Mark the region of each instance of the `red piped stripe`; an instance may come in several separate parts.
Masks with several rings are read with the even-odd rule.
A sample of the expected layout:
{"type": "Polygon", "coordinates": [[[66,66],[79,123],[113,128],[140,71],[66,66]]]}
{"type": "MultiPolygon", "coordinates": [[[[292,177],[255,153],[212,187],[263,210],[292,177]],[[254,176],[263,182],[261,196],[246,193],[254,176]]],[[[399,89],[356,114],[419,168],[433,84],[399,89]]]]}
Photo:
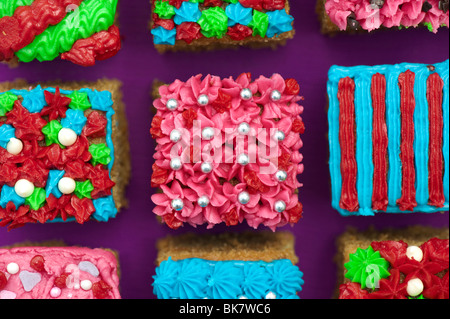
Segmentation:
{"type": "Polygon", "coordinates": [[[433,73],[427,80],[427,97],[429,108],[430,136],[429,143],[429,205],[437,207],[444,207],[445,199],[443,188],[443,155],[442,151],[443,147],[443,111],[442,107],[443,97],[443,81],[437,73],[433,73]]]}
{"type": "Polygon", "coordinates": [[[354,102],[355,86],[353,79],[347,77],[340,80],[338,86],[338,99],[340,103],[340,112],[339,119],[340,125],[339,136],[341,148],[341,164],[342,186],[340,205],[341,208],[351,212],[355,212],[359,209],[359,205],[356,186],[357,172],[357,164],[355,155],[356,151],[356,137],[355,106],[354,102]]]}
{"type": "Polygon", "coordinates": [[[373,142],[373,158],[374,168],[372,201],[374,210],[386,211],[388,204],[387,166],[387,158],[388,138],[386,120],[386,104],[385,100],[386,94],[386,79],[384,75],[377,73],[372,78],[372,83],[371,87],[373,111],[373,132],[372,136],[373,142]]]}
{"type": "Polygon", "coordinates": [[[414,126],[414,117],[415,103],[414,90],[415,74],[409,70],[399,75],[399,85],[401,93],[401,150],[400,157],[402,164],[402,196],[397,202],[397,203],[401,211],[412,211],[417,206],[415,184],[415,171],[414,138],[415,133],[414,126]]]}
{"type": "Polygon", "coordinates": [[[36,0],[29,6],[21,6],[16,9],[12,17],[4,17],[0,19],[0,45],[0,61],[5,60],[7,61],[13,58],[14,53],[18,51],[34,41],[35,37],[43,32],[50,26],[60,23],[66,15],[68,6],[71,5],[79,6],[83,0],[36,0]]]}

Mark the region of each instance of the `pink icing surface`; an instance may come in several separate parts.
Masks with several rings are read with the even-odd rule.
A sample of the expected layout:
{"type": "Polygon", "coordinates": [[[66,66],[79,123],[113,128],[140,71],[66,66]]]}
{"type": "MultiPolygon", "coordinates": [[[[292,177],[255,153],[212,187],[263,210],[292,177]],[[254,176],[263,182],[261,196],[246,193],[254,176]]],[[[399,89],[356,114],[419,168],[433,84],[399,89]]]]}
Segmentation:
{"type": "Polygon", "coordinates": [[[422,23],[430,23],[433,32],[437,32],[438,28],[443,25],[449,26],[449,12],[444,13],[439,7],[439,0],[387,0],[381,9],[371,7],[370,0],[327,0],[325,7],[327,13],[332,21],[342,30],[346,30],[347,26],[347,17],[353,12],[361,26],[364,30],[371,31],[379,28],[383,26],[388,28],[401,26],[406,27],[415,27],[422,23]],[[423,12],[422,7],[425,1],[428,1],[433,7],[427,12],[423,12]]]}
{"type": "Polygon", "coordinates": [[[110,252],[99,249],[93,249],[74,247],[22,247],[10,249],[0,249],[0,272],[4,273],[7,279],[6,285],[0,292],[0,299],[95,299],[92,289],[84,290],[80,287],[80,283],[85,280],[89,280],[93,284],[102,280],[112,288],[109,294],[109,299],[120,299],[119,286],[119,280],[117,272],[117,262],[115,256],[110,252]],[[51,290],[55,287],[54,280],[64,273],[70,273],[71,276],[67,282],[67,286],[61,289],[60,295],[56,298],[51,296],[51,290]],[[26,291],[22,275],[30,273],[34,277],[40,277],[39,281],[30,291],[26,291]],[[30,266],[30,262],[35,255],[41,255],[45,261],[45,270],[40,272],[37,271],[30,266]],[[98,274],[79,269],[80,262],[90,262],[97,268],[98,274]],[[7,266],[11,263],[15,263],[19,265],[19,272],[15,274],[8,273],[7,266]]]}
{"type": "Polygon", "coordinates": [[[205,224],[210,228],[217,224],[227,221],[227,214],[233,211],[240,224],[245,220],[253,228],[263,225],[272,229],[293,222],[289,212],[300,205],[296,190],[302,186],[297,179],[297,175],[303,172],[302,156],[299,151],[303,144],[300,134],[292,131],[293,122],[302,120],[303,107],[297,103],[303,98],[299,96],[286,94],[286,82],[278,73],[269,78],[261,76],[253,82],[244,74],[235,79],[231,78],[222,79],[209,75],[203,78],[200,74],[184,82],[178,80],[167,86],[162,86],[159,91],[161,98],[155,100],[156,115],[162,118],[161,127],[162,137],[156,138],[155,164],[168,172],[168,178],[160,187],[162,192],[151,196],[156,206],[152,212],[163,217],[175,217],[177,221],[195,226],[205,224]],[[239,134],[237,129],[242,122],[250,124],[251,136],[262,129],[277,129],[285,133],[285,139],[279,143],[269,136],[259,139],[260,144],[273,147],[278,144],[277,152],[266,154],[265,158],[260,157],[255,148],[250,148],[247,138],[242,145],[237,143],[234,149],[226,156],[225,139],[231,144],[239,134]],[[170,168],[171,151],[175,143],[170,140],[169,136],[173,129],[190,131],[192,134],[183,134],[182,140],[189,145],[189,136],[200,139],[202,152],[198,149],[193,149],[194,161],[189,158],[190,147],[177,153],[185,160],[180,170],[174,170],[170,168]],[[273,161],[284,154],[290,157],[287,171],[287,179],[283,182],[278,181],[274,175],[278,168],[273,161]],[[212,106],[219,95],[219,91],[231,96],[231,108],[224,112],[219,112],[212,106]],[[182,112],[189,109],[195,110],[201,129],[194,130],[187,127],[182,112]],[[221,139],[201,140],[201,130],[206,127],[216,128],[216,136],[220,133],[221,139]],[[250,190],[246,182],[247,174],[252,174],[261,182],[263,189],[258,191],[250,190]],[[246,153],[256,161],[244,166],[237,162],[237,155],[246,153]],[[250,192],[250,203],[241,206],[237,198],[239,193],[245,191],[250,192]],[[171,206],[172,199],[182,198],[185,207],[180,211],[173,210],[171,206]],[[201,171],[201,164],[206,161],[212,163],[213,171],[207,175],[201,171]],[[246,88],[250,89],[254,97],[248,101],[241,98],[240,91],[246,88]],[[197,199],[205,194],[210,200],[209,205],[203,208],[197,204],[197,199]],[[169,99],[175,99],[179,102],[177,110],[171,111],[165,106],[169,99]],[[198,97],[204,94],[210,98],[208,106],[200,106],[197,101],[198,97]],[[286,210],[280,213],[274,210],[275,203],[281,200],[286,204],[286,210]],[[282,93],[280,101],[272,101],[270,96],[274,89],[282,93]],[[221,161],[216,161],[213,152],[204,151],[211,147],[218,150],[221,161]],[[260,171],[261,167],[268,169],[269,173],[260,171]],[[224,161],[225,156],[230,160],[224,161]]]}

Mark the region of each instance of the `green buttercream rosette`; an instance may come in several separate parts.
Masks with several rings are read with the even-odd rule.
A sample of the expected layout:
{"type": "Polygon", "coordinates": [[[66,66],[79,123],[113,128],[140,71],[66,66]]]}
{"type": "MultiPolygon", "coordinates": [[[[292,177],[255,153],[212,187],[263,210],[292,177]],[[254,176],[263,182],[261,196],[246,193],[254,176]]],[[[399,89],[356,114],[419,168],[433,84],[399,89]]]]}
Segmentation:
{"type": "Polygon", "coordinates": [[[378,251],[374,251],[372,247],[365,249],[358,248],[356,253],[350,255],[350,261],[344,265],[347,270],[345,277],[356,283],[360,283],[362,289],[368,288],[375,289],[381,279],[391,276],[387,269],[391,266],[388,261],[382,257],[378,251]]]}
{"type": "Polygon", "coordinates": [[[88,95],[87,93],[79,92],[80,91],[75,91],[69,95],[67,96],[72,100],[69,106],[71,109],[84,111],[90,108],[91,107],[91,103],[89,102],[88,95]]]}
{"type": "Polygon", "coordinates": [[[59,142],[58,135],[60,131],[62,128],[62,126],[60,122],[56,120],[52,120],[46,125],[42,128],[42,133],[44,134],[45,138],[45,142],[47,146],[49,146],[55,143],[59,145],[63,148],[65,147],[59,142]]]}
{"type": "Polygon", "coordinates": [[[159,0],[155,2],[154,14],[155,13],[162,19],[171,19],[175,14],[175,7],[169,4],[169,3],[170,2],[166,1],[159,0]]]}
{"type": "Polygon", "coordinates": [[[0,116],[5,116],[6,114],[7,113],[12,110],[15,101],[19,98],[15,95],[9,92],[7,92],[5,93],[0,95],[0,116]]]}
{"type": "Polygon", "coordinates": [[[201,32],[205,37],[212,38],[210,37],[222,38],[226,33],[228,29],[228,18],[226,14],[225,10],[220,7],[213,7],[206,10],[202,11],[202,15],[198,21],[198,23],[201,27],[201,32]]]}
{"type": "Polygon", "coordinates": [[[251,22],[247,25],[253,29],[253,36],[259,35],[264,38],[266,34],[268,29],[269,23],[269,16],[265,13],[255,10],[253,10],[253,18],[251,22]]]}
{"type": "Polygon", "coordinates": [[[86,198],[92,199],[91,194],[91,193],[94,189],[93,184],[88,180],[87,180],[83,182],[76,182],[76,187],[74,192],[77,197],[81,199],[86,198]]]}
{"type": "Polygon", "coordinates": [[[103,143],[99,143],[101,144],[93,144],[89,146],[89,152],[91,153],[92,157],[91,161],[94,166],[98,164],[108,165],[111,160],[112,159],[110,155],[112,150],[103,143]]]}
{"type": "Polygon", "coordinates": [[[46,200],[46,193],[45,189],[41,188],[35,188],[33,192],[30,196],[25,199],[25,205],[29,205],[32,210],[39,210],[44,204],[46,200]]]}

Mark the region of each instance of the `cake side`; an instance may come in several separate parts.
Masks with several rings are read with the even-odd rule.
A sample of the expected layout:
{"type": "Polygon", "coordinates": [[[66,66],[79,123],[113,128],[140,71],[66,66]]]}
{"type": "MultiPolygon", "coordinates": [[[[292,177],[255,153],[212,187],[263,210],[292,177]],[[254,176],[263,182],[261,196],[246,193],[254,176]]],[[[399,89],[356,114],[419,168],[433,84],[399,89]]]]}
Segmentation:
{"type": "Polygon", "coordinates": [[[24,81],[2,83],[0,87],[3,116],[2,121],[2,170],[5,174],[2,183],[2,205],[3,225],[10,223],[9,228],[29,222],[39,222],[69,220],[77,220],[80,224],[91,218],[101,221],[106,221],[117,214],[122,207],[126,206],[125,189],[129,179],[130,163],[126,117],[120,91],[121,83],[115,80],[100,80],[94,83],[86,82],[63,83],[59,82],[46,83],[31,86],[24,81]],[[31,179],[34,187],[33,202],[16,195],[15,184],[21,179],[31,179]],[[28,211],[22,207],[22,213],[26,213],[20,222],[9,218],[7,206],[10,201],[19,206],[32,208],[28,211]],[[12,154],[7,147],[12,137],[12,132],[23,147],[12,154]],[[75,181],[76,190],[67,190],[63,195],[59,190],[59,181],[63,178],[73,186],[75,181]],[[65,146],[61,144],[60,137],[73,136],[72,145],[65,146]],[[35,125],[34,133],[26,132],[23,120],[35,125]],[[28,169],[17,168],[17,164],[27,163],[28,169]],[[63,129],[71,134],[62,134],[63,129]],[[16,115],[20,113],[19,119],[16,115]]]}
{"type": "MultiPolygon", "coordinates": [[[[360,232],[354,229],[350,229],[344,233],[336,240],[337,250],[335,261],[338,266],[338,286],[335,297],[345,299],[379,299],[418,297],[424,292],[424,297],[435,299],[438,286],[446,280],[448,285],[448,245],[449,232],[448,228],[437,228],[421,226],[411,226],[403,229],[387,229],[379,231],[372,228],[366,231],[360,232]],[[408,294],[407,286],[409,281],[414,279],[411,285],[418,279],[424,284],[424,289],[414,296],[408,294]],[[389,282],[395,283],[398,289],[390,291],[398,295],[391,295],[387,292],[389,282]],[[364,270],[359,262],[366,261],[364,270]],[[359,272],[355,273],[358,267],[362,268],[359,272]]],[[[409,292],[413,291],[410,286],[409,292]]]]}
{"type": "Polygon", "coordinates": [[[344,216],[355,215],[370,216],[380,212],[397,213],[420,212],[430,213],[448,211],[449,199],[448,174],[449,170],[448,145],[449,106],[448,83],[448,61],[431,65],[405,63],[396,65],[362,66],[346,67],[334,66],[330,69],[327,87],[329,106],[328,112],[330,157],[329,164],[331,178],[332,206],[344,216]]]}
{"type": "Polygon", "coordinates": [[[117,255],[111,251],[102,249],[92,249],[80,247],[55,247],[56,242],[50,242],[48,246],[33,246],[15,247],[7,249],[0,249],[0,299],[120,299],[117,255]]]}
{"type": "Polygon", "coordinates": [[[157,143],[151,185],[160,189],[151,199],[156,205],[154,212],[170,227],[176,229],[187,223],[193,226],[206,224],[210,228],[217,224],[224,223],[230,227],[246,221],[253,228],[264,225],[272,229],[288,224],[296,224],[301,217],[303,209],[298,197],[298,189],[302,186],[297,178],[303,171],[302,156],[299,151],[303,144],[300,136],[305,130],[301,115],[304,108],[297,103],[303,99],[299,95],[299,84],[293,79],[283,79],[278,73],[269,78],[262,76],[253,81],[250,74],[242,74],[236,79],[197,75],[184,82],[177,80],[171,84],[153,88],[153,95],[158,95],[153,104],[157,112],[153,118],[150,133],[157,143]]]}
{"type": "Polygon", "coordinates": [[[156,49],[161,53],[169,51],[204,51],[245,46],[254,48],[269,47],[275,48],[280,45],[284,45],[288,39],[293,38],[295,31],[293,27],[293,17],[289,15],[290,11],[289,1],[285,0],[269,1],[250,1],[246,0],[232,1],[214,1],[198,2],[180,1],[176,2],[156,0],[152,2],[152,19],[150,26],[156,49]]]}
{"type": "Polygon", "coordinates": [[[58,57],[83,66],[93,66],[98,61],[112,57],[121,49],[121,42],[119,30],[116,24],[118,0],[61,0],[55,1],[41,0],[33,1],[10,1],[2,4],[0,10],[0,61],[6,61],[13,66],[19,62],[29,62],[36,59],[40,61],[52,61],[58,57]]]}

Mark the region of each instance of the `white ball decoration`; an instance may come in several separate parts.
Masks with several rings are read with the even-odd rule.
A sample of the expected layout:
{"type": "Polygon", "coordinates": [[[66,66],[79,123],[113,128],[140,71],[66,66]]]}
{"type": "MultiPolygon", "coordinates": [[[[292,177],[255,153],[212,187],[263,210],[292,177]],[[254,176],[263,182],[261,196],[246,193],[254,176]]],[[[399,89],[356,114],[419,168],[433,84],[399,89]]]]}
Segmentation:
{"type": "Polygon", "coordinates": [[[83,290],[87,291],[91,289],[93,284],[92,283],[90,280],[84,280],[82,281],[81,281],[80,285],[83,290]]]}
{"type": "Polygon", "coordinates": [[[205,140],[210,140],[214,137],[215,133],[215,132],[214,128],[210,127],[205,127],[202,131],[202,138],[205,140]]]}
{"type": "Polygon", "coordinates": [[[209,205],[210,201],[209,197],[205,195],[200,197],[199,197],[197,201],[198,205],[203,208],[207,207],[209,205]]]}
{"type": "Polygon", "coordinates": [[[207,174],[211,172],[213,168],[211,163],[205,162],[204,161],[201,165],[201,169],[203,173],[207,174]]]}
{"type": "Polygon", "coordinates": [[[197,101],[198,101],[199,106],[200,105],[205,106],[209,103],[209,99],[208,95],[204,94],[203,94],[199,96],[197,101]]]}
{"type": "Polygon", "coordinates": [[[407,284],[407,292],[410,296],[414,297],[418,296],[422,293],[424,289],[424,285],[422,281],[418,278],[414,278],[414,279],[409,280],[407,284]]]}
{"type": "Polygon", "coordinates": [[[284,201],[280,200],[276,202],[275,201],[274,207],[275,211],[279,212],[279,213],[283,212],[286,208],[286,203],[284,201]]]}
{"type": "Polygon", "coordinates": [[[419,262],[421,262],[423,258],[423,252],[421,248],[416,246],[409,246],[407,249],[406,254],[409,259],[413,259],[419,262]]]}
{"type": "Polygon", "coordinates": [[[246,88],[245,88],[241,90],[240,95],[243,100],[247,100],[247,101],[251,99],[253,96],[252,91],[250,89],[246,88]]]}
{"type": "Polygon", "coordinates": [[[279,101],[281,99],[281,95],[280,91],[276,90],[274,90],[272,91],[270,96],[272,101],[279,101]]]}
{"type": "Polygon", "coordinates": [[[247,154],[241,154],[239,155],[237,160],[239,164],[244,166],[249,164],[249,158],[247,154]]]}
{"type": "Polygon", "coordinates": [[[178,198],[177,199],[173,199],[171,202],[171,204],[172,208],[176,211],[181,211],[183,209],[184,205],[183,200],[178,198]]]}
{"type": "Polygon", "coordinates": [[[178,108],[179,103],[178,102],[176,99],[169,99],[166,104],[166,108],[171,111],[173,111],[178,108]]]}
{"type": "Polygon", "coordinates": [[[11,138],[9,142],[7,144],[7,148],[6,148],[9,153],[13,155],[17,155],[21,153],[23,149],[23,144],[21,140],[16,138],[11,138]]]}
{"type": "Polygon", "coordinates": [[[170,139],[171,141],[176,143],[177,142],[181,140],[182,136],[181,132],[179,130],[175,129],[171,131],[170,135],[170,139]]]}
{"type": "Polygon", "coordinates": [[[78,137],[76,133],[76,132],[69,128],[63,128],[59,131],[58,136],[58,140],[62,145],[67,147],[72,146],[76,142],[78,137]]]}
{"type": "Polygon", "coordinates": [[[282,182],[286,181],[287,177],[287,172],[283,170],[279,170],[278,172],[277,170],[276,176],[277,180],[281,182],[282,182]]]}
{"type": "Polygon", "coordinates": [[[266,299],[276,299],[276,296],[273,292],[269,291],[265,298],[266,299]]]}
{"type": "Polygon", "coordinates": [[[61,193],[67,195],[71,194],[75,191],[76,185],[76,183],[74,179],[67,177],[63,177],[58,183],[58,188],[61,193]]]}
{"type": "Polygon", "coordinates": [[[245,205],[249,203],[250,199],[250,194],[248,192],[244,191],[238,194],[238,200],[240,204],[245,205]]]}
{"type": "Polygon", "coordinates": [[[238,133],[241,135],[247,135],[249,134],[251,129],[250,126],[247,122],[242,122],[244,123],[240,123],[240,125],[238,127],[238,133]]]}
{"type": "Polygon", "coordinates": [[[286,137],[284,132],[282,131],[278,131],[274,134],[276,135],[274,136],[277,141],[281,141],[280,142],[284,140],[285,138],[286,137]]]}
{"type": "Polygon", "coordinates": [[[19,265],[16,263],[13,262],[8,264],[6,269],[9,274],[13,275],[18,273],[20,269],[19,265]]]}
{"type": "Polygon", "coordinates": [[[29,181],[25,179],[21,179],[16,182],[14,189],[17,195],[23,198],[26,198],[32,195],[34,191],[35,188],[33,184],[29,181]]]}
{"type": "Polygon", "coordinates": [[[180,158],[174,158],[172,159],[171,159],[170,163],[170,167],[174,170],[180,170],[182,167],[182,163],[180,158]]]}
{"type": "Polygon", "coordinates": [[[53,298],[58,298],[61,294],[61,289],[57,287],[53,287],[50,291],[50,296],[53,298]]]}

